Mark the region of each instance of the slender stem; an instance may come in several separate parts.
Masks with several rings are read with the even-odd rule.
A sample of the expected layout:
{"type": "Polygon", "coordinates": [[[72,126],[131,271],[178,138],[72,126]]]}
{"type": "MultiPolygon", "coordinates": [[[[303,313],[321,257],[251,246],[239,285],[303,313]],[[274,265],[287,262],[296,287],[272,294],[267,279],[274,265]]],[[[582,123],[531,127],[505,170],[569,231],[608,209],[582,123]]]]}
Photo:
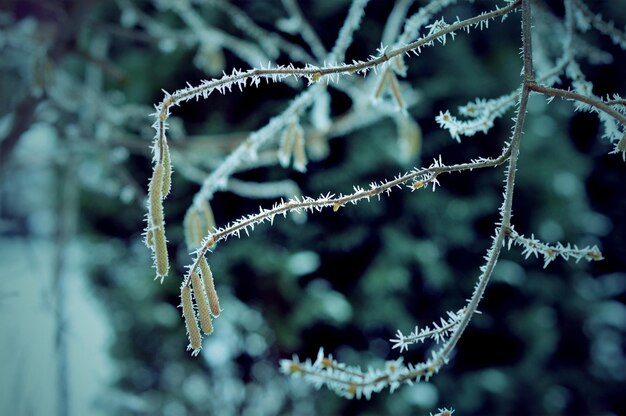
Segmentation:
{"type": "Polygon", "coordinates": [[[519,152],[519,147],[524,126],[528,100],[530,91],[529,86],[533,77],[532,62],[532,45],[530,41],[531,33],[530,0],[524,0],[522,11],[522,28],[524,75],[523,83],[520,95],[520,103],[517,113],[514,130],[511,142],[509,164],[506,178],[504,202],[502,207],[500,224],[495,238],[488,252],[488,258],[473,294],[467,306],[466,312],[460,322],[457,330],[453,333],[448,341],[437,353],[433,366],[437,369],[446,363],[450,354],[455,347],[472,318],[478,307],[479,303],[483,296],[500,254],[506,235],[506,231],[510,225],[512,210],[513,192],[519,152]]]}
{"type": "Polygon", "coordinates": [[[611,100],[606,102],[606,104],[612,106],[616,105],[621,106],[626,106],[626,100],[622,99],[619,99],[615,100],[611,100]]]}
{"type": "Polygon", "coordinates": [[[531,0],[523,0],[522,7],[522,37],[523,45],[522,49],[523,53],[524,75],[524,85],[534,80],[534,74],[532,58],[532,45],[531,22],[531,0]]]}
{"type": "MultiPolygon", "coordinates": [[[[433,34],[419,39],[405,46],[386,52],[380,56],[369,60],[348,65],[341,65],[324,67],[286,68],[253,69],[230,76],[227,76],[204,83],[199,86],[185,89],[167,95],[163,101],[158,105],[158,118],[159,124],[163,124],[168,117],[170,107],[183,101],[191,99],[206,92],[219,88],[228,86],[252,78],[264,77],[269,78],[281,76],[321,76],[337,74],[348,74],[365,70],[375,67],[388,61],[395,57],[421,48],[432,44],[436,40],[446,35],[468,27],[478,25],[482,22],[505,15],[518,8],[522,0],[518,0],[506,7],[452,24],[433,34]]],[[[162,129],[159,127],[159,134],[163,134],[162,129]]]]}
{"type": "MultiPolygon", "coordinates": [[[[612,102],[609,104],[597,99],[570,91],[561,89],[544,86],[536,83],[531,83],[529,86],[530,90],[551,96],[564,98],[570,100],[583,102],[596,108],[603,111],[617,120],[626,127],[626,117],[611,107],[612,102]]],[[[616,104],[621,104],[620,102],[616,102],[616,104]]]]}
{"type": "Polygon", "coordinates": [[[378,186],[373,186],[368,190],[360,190],[348,195],[336,197],[324,197],[316,200],[310,199],[302,201],[291,201],[280,204],[271,209],[263,210],[258,214],[244,218],[224,228],[211,233],[200,248],[196,251],[197,257],[186,276],[182,285],[185,286],[189,284],[191,275],[199,266],[200,260],[216,242],[223,240],[242,231],[247,231],[249,227],[267,220],[272,221],[275,216],[289,212],[309,209],[338,208],[348,203],[354,203],[390,192],[394,188],[419,177],[428,176],[427,180],[423,182],[422,187],[435,180],[437,176],[443,173],[470,171],[482,168],[498,166],[508,160],[511,154],[511,149],[509,145],[497,159],[485,159],[478,161],[447,166],[436,166],[411,172],[383,183],[378,186]]]}

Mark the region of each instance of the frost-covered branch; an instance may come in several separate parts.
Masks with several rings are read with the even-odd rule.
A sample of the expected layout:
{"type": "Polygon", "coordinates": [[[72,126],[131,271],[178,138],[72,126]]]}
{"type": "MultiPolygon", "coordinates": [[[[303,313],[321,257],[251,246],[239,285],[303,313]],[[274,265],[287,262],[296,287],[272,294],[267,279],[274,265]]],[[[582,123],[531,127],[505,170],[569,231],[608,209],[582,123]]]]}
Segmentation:
{"type": "Polygon", "coordinates": [[[275,218],[280,215],[286,216],[290,212],[318,212],[326,208],[331,208],[336,212],[349,203],[354,205],[365,200],[369,201],[373,198],[380,199],[381,195],[389,195],[394,188],[403,189],[401,185],[411,182],[405,189],[416,190],[431,185],[434,191],[438,183],[437,177],[444,173],[460,172],[498,166],[510,158],[510,148],[506,147],[502,154],[498,158],[490,159],[483,158],[466,163],[451,165],[444,165],[440,159],[435,159],[431,166],[424,169],[418,169],[379,183],[371,182],[368,189],[356,186],[352,194],[336,196],[330,192],[317,198],[305,197],[292,199],[276,204],[270,209],[259,208],[259,213],[243,217],[224,227],[210,231],[196,252],[196,260],[190,267],[186,276],[185,281],[189,280],[191,275],[199,266],[199,262],[216,243],[227,239],[232,236],[239,237],[243,231],[247,236],[254,230],[256,225],[266,222],[272,224],[275,218]]]}
{"type": "Polygon", "coordinates": [[[616,100],[612,100],[610,104],[594,97],[591,93],[591,91],[587,91],[588,95],[566,90],[544,86],[533,82],[530,87],[533,91],[541,93],[551,97],[558,97],[576,102],[577,109],[583,111],[592,111],[598,114],[605,127],[605,131],[604,136],[610,140],[614,145],[614,150],[610,153],[622,153],[623,160],[626,160],[626,117],[623,113],[621,102],[621,96],[616,100]],[[621,124],[621,128],[614,122],[615,120],[621,124]],[[614,108],[614,106],[620,107],[621,112],[614,108]],[[606,118],[605,114],[611,117],[612,118],[606,118]]]}
{"type": "Polygon", "coordinates": [[[546,268],[550,262],[554,261],[559,256],[566,260],[573,257],[577,262],[583,259],[590,261],[598,261],[603,259],[602,253],[597,246],[588,246],[580,248],[576,245],[572,246],[569,242],[566,246],[559,242],[553,245],[547,244],[537,239],[532,234],[530,239],[516,232],[512,226],[506,231],[508,240],[508,249],[510,250],[513,244],[523,247],[522,255],[527,259],[532,255],[536,257],[543,256],[544,262],[543,268],[546,268]]]}
{"type": "Polygon", "coordinates": [[[438,343],[446,339],[450,336],[450,333],[456,330],[460,321],[465,313],[464,308],[455,313],[448,311],[447,314],[448,315],[447,319],[443,318],[440,318],[440,323],[434,322],[432,324],[432,330],[428,325],[420,329],[417,325],[412,332],[405,336],[399,329],[396,334],[397,338],[391,339],[390,340],[393,344],[392,349],[399,348],[401,353],[404,350],[408,350],[409,345],[416,344],[420,342],[424,343],[427,339],[431,339],[438,343]]]}
{"type": "Polygon", "coordinates": [[[281,373],[297,378],[302,378],[318,388],[325,386],[339,395],[349,399],[358,399],[362,398],[370,399],[373,393],[378,393],[387,388],[392,393],[403,384],[411,385],[416,381],[423,379],[427,381],[436,370],[429,364],[404,364],[402,356],[396,360],[386,362],[382,369],[375,369],[371,367],[366,371],[357,366],[349,366],[333,359],[332,355],[326,356],[321,348],[315,361],[308,359],[301,361],[296,355],[290,360],[285,359],[280,362],[281,373]]]}

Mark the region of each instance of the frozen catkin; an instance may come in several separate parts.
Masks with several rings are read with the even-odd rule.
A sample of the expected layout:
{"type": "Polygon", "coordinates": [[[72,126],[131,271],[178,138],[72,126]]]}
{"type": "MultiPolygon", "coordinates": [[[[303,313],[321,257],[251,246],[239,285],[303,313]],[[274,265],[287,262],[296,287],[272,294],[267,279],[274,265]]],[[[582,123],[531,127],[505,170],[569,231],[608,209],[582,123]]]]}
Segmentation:
{"type": "Polygon", "coordinates": [[[158,227],[160,228],[155,229],[153,238],[154,240],[154,248],[155,262],[157,274],[157,278],[163,279],[167,274],[169,269],[169,262],[167,250],[167,243],[166,239],[165,234],[162,227],[158,227]]]}
{"type": "Polygon", "coordinates": [[[153,248],[154,260],[157,277],[162,279],[167,275],[169,268],[169,264],[163,218],[163,207],[162,203],[163,193],[164,167],[162,163],[156,163],[149,187],[149,206],[148,227],[146,235],[146,244],[153,248]]]}
{"type": "Polygon", "coordinates": [[[200,247],[204,232],[201,219],[197,209],[192,205],[188,210],[185,216],[184,221],[184,232],[186,243],[188,248],[193,249],[200,247]]]}
{"type": "Polygon", "coordinates": [[[195,205],[190,207],[187,212],[184,219],[184,234],[188,248],[193,249],[197,248],[200,246],[203,239],[211,230],[215,229],[215,221],[213,213],[209,203],[205,200],[203,200],[198,209],[195,205]]]}
{"type": "Polygon", "coordinates": [[[409,163],[421,154],[422,144],[422,132],[418,123],[411,117],[407,114],[399,113],[394,119],[396,123],[398,135],[399,147],[398,157],[402,162],[409,163]]]}
{"type": "Polygon", "coordinates": [[[199,327],[196,318],[192,302],[191,288],[188,286],[183,286],[181,289],[181,299],[184,318],[190,343],[188,349],[192,350],[197,354],[201,347],[201,342],[202,340],[199,327]]]}
{"type": "Polygon", "coordinates": [[[298,123],[295,127],[294,145],[293,152],[293,168],[300,172],[306,172],[306,168],[308,161],[306,154],[305,138],[303,129],[298,123]]]}
{"type": "Polygon", "coordinates": [[[389,83],[392,93],[397,105],[398,109],[402,111],[406,111],[406,106],[401,94],[399,84],[396,75],[391,71],[389,71],[388,80],[389,78],[389,83]]]}
{"type": "Polygon", "coordinates": [[[191,279],[194,297],[196,301],[200,323],[202,330],[205,334],[210,335],[213,331],[213,326],[211,320],[211,314],[208,300],[204,285],[197,272],[192,272],[191,279]]]}
{"type": "Polygon", "coordinates": [[[304,130],[303,129],[297,120],[290,123],[283,131],[278,152],[278,160],[282,167],[288,167],[293,157],[293,168],[298,171],[305,172],[308,161],[306,156],[304,130]]]}
{"type": "Polygon", "coordinates": [[[212,272],[205,257],[201,257],[199,263],[205,290],[209,301],[211,313],[214,317],[218,317],[221,311],[219,304],[219,299],[217,293],[215,289],[213,277],[212,272]]]}
{"type": "Polygon", "coordinates": [[[397,78],[394,72],[390,68],[386,68],[382,73],[379,78],[376,84],[374,91],[373,99],[374,103],[378,102],[382,97],[388,86],[390,90],[399,110],[404,112],[406,109],[406,105],[402,96],[397,78]]]}

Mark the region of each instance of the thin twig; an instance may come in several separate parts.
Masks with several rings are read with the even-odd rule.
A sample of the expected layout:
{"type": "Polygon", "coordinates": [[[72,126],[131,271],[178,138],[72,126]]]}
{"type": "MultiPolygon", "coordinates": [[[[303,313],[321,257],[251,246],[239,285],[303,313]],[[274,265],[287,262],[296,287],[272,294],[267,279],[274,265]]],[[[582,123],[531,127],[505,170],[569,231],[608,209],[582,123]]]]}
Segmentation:
{"type": "Polygon", "coordinates": [[[460,339],[463,332],[468,325],[473,315],[477,310],[479,302],[482,298],[503,247],[506,234],[505,230],[510,226],[514,185],[520,142],[524,126],[529,94],[528,84],[532,81],[533,74],[532,65],[532,46],[530,41],[531,33],[530,0],[524,0],[522,10],[522,27],[524,74],[523,84],[520,94],[520,102],[515,121],[515,125],[510,147],[510,155],[506,178],[504,202],[501,211],[500,225],[492,244],[487,253],[487,262],[484,267],[473,294],[467,306],[466,311],[457,328],[446,343],[436,354],[433,364],[435,371],[447,362],[450,354],[460,339]]]}
{"type": "MultiPolygon", "coordinates": [[[[611,105],[617,105],[613,102],[607,103],[597,99],[571,91],[555,88],[545,86],[535,83],[530,83],[529,86],[530,90],[551,96],[564,98],[569,100],[582,102],[603,111],[617,120],[623,125],[626,126],[626,117],[611,107],[611,105]]],[[[617,104],[621,104],[618,101],[617,104]]]]}
{"type": "Polygon", "coordinates": [[[435,181],[437,176],[443,173],[461,172],[490,167],[495,167],[500,165],[510,158],[511,148],[507,146],[500,156],[494,159],[484,159],[477,161],[447,166],[441,165],[434,166],[424,169],[416,170],[400,176],[376,186],[371,186],[369,190],[358,190],[351,194],[337,197],[329,195],[317,199],[291,200],[275,206],[271,209],[263,210],[258,214],[246,217],[226,227],[210,233],[201,246],[196,252],[197,256],[193,264],[189,269],[182,286],[188,285],[191,274],[197,270],[201,259],[215,243],[225,239],[232,235],[237,235],[242,231],[247,231],[248,227],[252,227],[256,224],[266,221],[272,222],[274,217],[288,212],[306,210],[319,210],[332,207],[334,211],[349,203],[355,203],[377,197],[384,193],[389,193],[392,189],[415,179],[426,176],[430,178],[419,185],[424,186],[431,182],[435,181]]]}

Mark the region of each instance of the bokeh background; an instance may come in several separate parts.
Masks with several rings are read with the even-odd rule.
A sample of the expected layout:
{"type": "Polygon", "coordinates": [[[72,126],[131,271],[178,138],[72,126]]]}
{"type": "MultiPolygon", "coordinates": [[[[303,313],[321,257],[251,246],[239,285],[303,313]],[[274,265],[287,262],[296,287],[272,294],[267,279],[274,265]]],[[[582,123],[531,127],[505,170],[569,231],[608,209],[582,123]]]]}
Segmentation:
{"type": "MultiPolygon", "coordinates": [[[[501,202],[503,168],[443,176],[438,191],[396,192],[380,200],[313,215],[288,217],[257,228],[250,237],[223,242],[209,258],[224,311],[198,357],[191,357],[178,305],[180,279],[190,259],[183,237],[182,220],[201,179],[251,132],[263,126],[307,85],[300,83],[264,85],[175,108],[171,132],[174,161],[173,191],[165,206],[172,270],[163,284],[154,281],[149,252],[141,241],[152,136],[150,113],[164,93],[248,65],[216,40],[215,48],[199,47],[199,37],[163,1],[65,1],[16,0],[0,2],[0,413],[7,415],[120,415],[427,414],[441,407],[453,407],[458,415],[625,415],[626,343],[626,210],[624,162],[601,137],[601,127],[595,115],[574,112],[571,103],[532,97],[521,151],[513,219],[519,232],[546,240],[599,245],[606,259],[592,264],[555,261],[543,270],[542,259],[523,259],[517,247],[503,253],[480,309],[459,344],[451,362],[431,381],[374,396],[371,401],[350,401],[278,373],[281,358],[314,358],[320,346],[344,363],[378,366],[400,354],[388,342],[399,328],[405,333],[460,308],[471,294],[501,202]]],[[[456,108],[478,97],[493,98],[517,89],[520,81],[519,14],[490,24],[489,30],[458,34],[457,38],[407,61],[408,73],[400,82],[418,98],[408,112],[423,130],[421,148],[406,153],[392,117],[331,140],[323,151],[310,149],[307,173],[266,165],[234,175],[244,182],[288,181],[304,195],[345,192],[442,157],[447,164],[499,153],[511,129],[510,112],[486,135],[481,133],[458,144],[433,121],[439,111],[456,108]]],[[[584,38],[614,57],[602,65],[581,64],[597,95],[626,94],[626,52],[592,30],[584,38]]],[[[346,59],[366,59],[378,47],[391,2],[371,1],[346,59]]],[[[304,14],[330,50],[349,6],[347,1],[300,2],[304,14]]],[[[218,226],[275,202],[220,191],[211,202],[218,226]]],[[[280,1],[234,1],[262,28],[274,33],[287,14],[280,1]]],[[[222,9],[210,2],[192,5],[198,17],[219,34],[247,38],[222,9]]],[[[615,1],[589,1],[589,8],[625,26],[626,9],[615,1]]],[[[470,17],[497,2],[462,2],[445,10],[446,20],[470,17]]],[[[346,95],[330,87],[333,119],[341,116],[354,105],[346,95]]],[[[430,353],[429,344],[405,352],[405,361],[417,362],[430,353]]],[[[536,8],[562,18],[561,1],[537,3],[536,8]]],[[[280,34],[306,48],[298,35],[280,34]]],[[[558,38],[543,37],[539,41],[558,45],[558,38]]],[[[425,2],[417,1],[409,10],[415,12],[425,2]]],[[[288,63],[281,54],[274,61],[288,63]]]]}

